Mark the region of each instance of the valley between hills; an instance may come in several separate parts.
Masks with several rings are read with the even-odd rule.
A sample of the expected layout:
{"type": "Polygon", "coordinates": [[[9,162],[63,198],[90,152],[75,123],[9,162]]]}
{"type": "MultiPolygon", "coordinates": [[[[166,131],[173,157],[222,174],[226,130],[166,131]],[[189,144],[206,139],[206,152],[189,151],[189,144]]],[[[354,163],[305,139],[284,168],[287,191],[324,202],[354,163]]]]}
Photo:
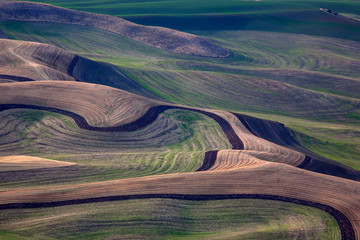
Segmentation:
{"type": "Polygon", "coordinates": [[[302,0],[225,1],[185,0],[155,1],[104,1],[82,0],[69,1],[45,0],[34,2],[0,1],[0,239],[340,239],[345,240],[360,239],[360,35],[360,22],[353,20],[360,16],[360,3],[353,1],[302,0]],[[340,13],[336,15],[319,10],[326,7],[340,13]]]}

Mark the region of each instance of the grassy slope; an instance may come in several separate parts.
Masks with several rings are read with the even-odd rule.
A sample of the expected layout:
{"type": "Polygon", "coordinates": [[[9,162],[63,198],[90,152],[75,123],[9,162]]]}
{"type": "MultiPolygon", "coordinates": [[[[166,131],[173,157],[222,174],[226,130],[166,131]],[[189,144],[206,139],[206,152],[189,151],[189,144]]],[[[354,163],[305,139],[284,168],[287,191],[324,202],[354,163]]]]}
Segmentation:
{"type": "Polygon", "coordinates": [[[129,133],[99,133],[79,129],[70,118],[58,114],[41,111],[22,110],[0,112],[1,122],[2,122],[0,132],[4,135],[1,139],[1,155],[21,154],[25,155],[44,156],[49,159],[60,160],[79,163],[77,166],[61,169],[36,170],[24,172],[14,172],[11,176],[7,173],[1,173],[2,187],[18,187],[55,184],[96,181],[169,173],[194,171],[201,166],[205,151],[216,149],[228,149],[230,145],[217,123],[205,116],[192,112],[180,110],[169,110],[160,115],[156,121],[144,129],[129,133]]]}
{"type": "Polygon", "coordinates": [[[149,199],[145,200],[131,200],[116,202],[96,203],[49,208],[5,210],[1,211],[0,234],[4,239],[113,239],[120,238],[133,239],[137,238],[156,239],[292,239],[296,238],[307,239],[340,239],[339,229],[334,219],[326,213],[314,208],[289,203],[267,200],[232,200],[210,201],[203,202],[165,199],[149,199]]]}
{"type": "Polygon", "coordinates": [[[227,0],[221,2],[214,0],[199,0],[195,2],[188,0],[152,1],[141,0],[129,1],[125,0],[121,1],[105,0],[100,1],[90,0],[64,1],[54,0],[38,0],[35,2],[43,2],[72,9],[105,14],[119,16],[135,22],[147,25],[163,26],[184,31],[211,30],[211,31],[232,30],[259,30],[281,32],[298,33],[337,37],[347,39],[360,40],[357,30],[360,24],[341,17],[337,17],[321,12],[318,8],[329,8],[337,12],[356,14],[360,14],[360,3],[357,1],[345,0],[347,1],[335,0],[336,1],[322,0],[313,1],[275,0],[249,1],[227,0]]]}
{"type": "Polygon", "coordinates": [[[213,39],[222,43],[232,50],[233,55],[226,59],[210,59],[177,55],[142,45],[108,32],[92,29],[66,25],[35,23],[17,23],[3,22],[0,28],[13,38],[50,43],[92,59],[109,62],[116,65],[124,72],[144,86],[167,100],[188,105],[212,107],[258,115],[264,113],[261,117],[286,123],[298,131],[310,136],[313,140],[302,139],[307,148],[360,170],[358,155],[360,150],[359,125],[360,113],[357,109],[359,105],[360,75],[356,69],[360,64],[360,43],[330,38],[313,37],[304,35],[250,31],[226,31],[216,34],[209,33],[213,39]],[[336,131],[331,130],[332,123],[336,125],[336,131]]]}

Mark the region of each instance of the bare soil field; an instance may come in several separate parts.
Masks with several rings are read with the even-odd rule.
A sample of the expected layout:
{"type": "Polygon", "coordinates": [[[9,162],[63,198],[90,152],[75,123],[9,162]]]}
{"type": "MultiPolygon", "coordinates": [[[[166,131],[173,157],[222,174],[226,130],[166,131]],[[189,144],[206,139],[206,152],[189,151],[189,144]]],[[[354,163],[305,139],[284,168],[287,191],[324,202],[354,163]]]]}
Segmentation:
{"type": "Polygon", "coordinates": [[[58,48],[47,44],[1,39],[0,44],[0,68],[2,79],[17,81],[49,80],[47,79],[74,81],[74,78],[67,74],[67,68],[75,55],[58,48]]]}
{"type": "Polygon", "coordinates": [[[37,81],[35,82],[9,83],[1,84],[0,88],[3,93],[1,97],[1,103],[6,104],[24,104],[41,106],[45,106],[57,108],[76,113],[80,115],[86,119],[88,123],[94,126],[118,125],[131,122],[141,116],[152,106],[157,105],[157,101],[153,101],[146,98],[119,90],[99,85],[92,84],[60,81],[37,81]]]}
{"type": "Polygon", "coordinates": [[[40,158],[36,157],[16,155],[17,156],[12,156],[0,157],[0,172],[14,171],[25,170],[35,169],[46,168],[54,168],[70,166],[76,165],[76,163],[66,162],[62,161],[58,161],[40,158]]]}

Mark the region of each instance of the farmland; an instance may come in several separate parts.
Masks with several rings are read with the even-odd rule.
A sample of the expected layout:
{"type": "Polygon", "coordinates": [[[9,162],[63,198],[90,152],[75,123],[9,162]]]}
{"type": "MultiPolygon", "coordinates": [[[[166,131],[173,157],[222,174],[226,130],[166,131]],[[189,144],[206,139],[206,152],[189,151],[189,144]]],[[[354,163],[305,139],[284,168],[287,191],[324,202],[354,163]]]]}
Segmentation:
{"type": "Polygon", "coordinates": [[[235,237],[239,239],[247,239],[258,236],[276,239],[297,236],[305,238],[334,239],[339,238],[336,222],[321,211],[299,205],[268,200],[227,200],[203,202],[165,199],[151,199],[147,200],[131,200],[115,202],[97,203],[49,208],[32,209],[16,210],[5,210],[2,215],[10,220],[4,227],[2,234],[6,238],[29,239],[24,236],[30,236],[34,239],[40,239],[50,236],[54,238],[83,239],[93,239],[102,236],[111,235],[115,237],[158,239],[160,234],[162,239],[176,239],[180,238],[197,239],[215,239],[229,237],[235,237]],[[316,229],[313,227],[315,223],[320,224],[316,229]],[[311,230],[307,230],[305,226],[310,226],[311,230]],[[88,231],[81,233],[81,229],[88,231]],[[217,219],[214,223],[213,219],[217,219]]]}
{"type": "Polygon", "coordinates": [[[39,1],[68,9],[29,3],[4,2],[0,11],[0,124],[0,239],[160,239],[260,239],[360,239],[360,184],[360,111],[360,40],[359,35],[360,23],[349,18],[360,15],[359,3],[352,1],[269,1],[189,1],[185,0],[155,1],[100,1],[86,0],[66,1],[39,1]],[[334,16],[318,9],[327,8],[342,14],[334,16]]]}

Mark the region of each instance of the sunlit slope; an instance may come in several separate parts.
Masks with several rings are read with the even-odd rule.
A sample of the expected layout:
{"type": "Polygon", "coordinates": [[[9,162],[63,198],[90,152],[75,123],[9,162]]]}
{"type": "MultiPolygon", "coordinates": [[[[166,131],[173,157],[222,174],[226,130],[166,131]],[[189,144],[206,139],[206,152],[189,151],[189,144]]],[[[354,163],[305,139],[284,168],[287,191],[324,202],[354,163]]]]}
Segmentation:
{"type": "MultiPolygon", "coordinates": [[[[268,141],[251,133],[236,115],[227,112],[208,109],[190,108],[177,105],[173,105],[149,99],[120,90],[104,86],[85,83],[57,81],[38,81],[34,82],[0,84],[0,90],[6,93],[0,97],[3,110],[4,131],[8,133],[15,132],[8,138],[4,138],[5,154],[7,147],[22,154],[27,154],[32,151],[39,154],[48,154],[52,153],[68,155],[74,153],[87,153],[108,150],[112,152],[124,148],[159,147],[169,144],[174,144],[182,139],[182,135],[176,136],[177,128],[165,119],[157,124],[152,122],[157,118],[158,114],[169,108],[191,110],[203,114],[216,120],[221,127],[231,144],[233,149],[242,149],[246,155],[255,157],[262,160],[285,163],[294,166],[301,166],[306,159],[305,154],[312,153],[300,147],[284,146],[279,145],[275,142],[268,141]],[[19,109],[23,108],[51,111],[73,117],[81,131],[73,131],[74,127],[56,121],[39,123],[28,129],[25,122],[20,121],[10,125],[12,108],[19,109]],[[135,133],[135,135],[122,134],[123,131],[133,131],[144,127],[152,123],[146,132],[135,133]],[[51,140],[45,140],[50,133],[51,140]],[[55,127],[56,131],[48,130],[55,127]],[[29,142],[28,137],[34,140],[29,142]],[[18,125],[23,127],[18,130],[18,125]],[[120,131],[114,134],[108,133],[120,131]],[[40,89],[43,93],[39,94],[40,89]],[[91,144],[86,142],[90,140],[91,144]]],[[[359,180],[359,173],[340,164],[335,164],[322,157],[321,162],[311,162],[310,169],[317,172],[359,180]]],[[[206,135],[205,142],[200,144],[201,148],[195,147],[196,151],[211,150],[219,150],[224,147],[217,148],[211,144],[211,135],[215,133],[215,140],[222,136],[217,130],[206,135]]],[[[183,119],[185,123],[191,123],[192,117],[183,119]]],[[[180,126],[180,129],[186,129],[190,125],[180,126]]],[[[274,138],[280,137],[270,133],[274,138]]],[[[196,139],[194,147],[198,145],[196,139]]],[[[27,118],[31,118],[31,112],[27,118]]]]}
{"type": "Polygon", "coordinates": [[[42,158],[26,156],[22,155],[16,155],[12,156],[0,157],[0,162],[1,172],[14,171],[30,170],[34,169],[53,168],[63,167],[75,165],[77,164],[75,163],[60,161],[56,161],[42,158]]]}
{"type": "Polygon", "coordinates": [[[50,79],[59,80],[75,81],[73,77],[68,75],[67,72],[68,67],[74,57],[74,55],[59,48],[47,44],[43,44],[28,42],[9,40],[1,40],[0,47],[1,45],[1,54],[0,52],[1,60],[1,76],[2,82],[10,81],[17,81],[46,80],[50,79]]]}
{"type": "Polygon", "coordinates": [[[25,104],[48,107],[53,107],[77,113],[86,119],[91,125],[98,126],[105,126],[125,124],[133,121],[141,116],[151,107],[160,104],[156,101],[152,100],[120,90],[100,85],[65,81],[36,81],[34,82],[10,83],[5,83],[0,85],[1,91],[1,104],[25,104]]]}

